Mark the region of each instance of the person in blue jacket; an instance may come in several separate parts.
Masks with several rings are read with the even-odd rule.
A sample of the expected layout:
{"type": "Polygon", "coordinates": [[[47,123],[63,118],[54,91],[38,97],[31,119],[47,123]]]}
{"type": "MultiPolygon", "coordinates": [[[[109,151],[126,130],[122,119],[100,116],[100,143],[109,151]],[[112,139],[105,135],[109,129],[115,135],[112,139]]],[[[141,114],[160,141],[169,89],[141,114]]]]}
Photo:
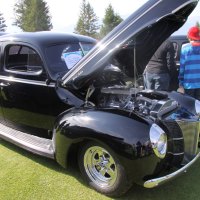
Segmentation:
{"type": "Polygon", "coordinates": [[[196,26],[190,28],[187,35],[190,42],[190,43],[183,45],[182,50],[181,48],[180,60],[179,81],[179,87],[177,91],[183,93],[185,93],[199,100],[200,100],[200,28],[196,26]]]}

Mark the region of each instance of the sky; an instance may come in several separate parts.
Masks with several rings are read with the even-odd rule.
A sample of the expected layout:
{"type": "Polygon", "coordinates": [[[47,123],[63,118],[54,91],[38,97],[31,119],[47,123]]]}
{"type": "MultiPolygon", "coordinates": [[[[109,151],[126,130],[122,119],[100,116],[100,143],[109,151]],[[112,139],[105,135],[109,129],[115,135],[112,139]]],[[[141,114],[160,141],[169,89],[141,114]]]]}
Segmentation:
{"type": "MultiPolygon", "coordinates": [[[[75,26],[78,20],[82,0],[46,0],[49,7],[50,15],[51,13],[53,27],[52,31],[73,32],[75,26]]],[[[85,0],[90,3],[100,22],[103,18],[105,14],[105,10],[110,3],[116,12],[124,19],[127,17],[139,7],[147,1],[145,0],[85,0]]],[[[7,28],[7,32],[19,32],[20,30],[16,27],[12,25],[14,19],[14,15],[13,8],[14,10],[14,5],[18,0],[0,0],[0,11],[3,15],[3,16],[6,21],[7,28]]],[[[185,25],[174,34],[186,34],[189,27],[194,26],[198,20],[200,23],[200,14],[199,16],[200,8],[200,1],[195,9],[189,17],[185,25]]]]}

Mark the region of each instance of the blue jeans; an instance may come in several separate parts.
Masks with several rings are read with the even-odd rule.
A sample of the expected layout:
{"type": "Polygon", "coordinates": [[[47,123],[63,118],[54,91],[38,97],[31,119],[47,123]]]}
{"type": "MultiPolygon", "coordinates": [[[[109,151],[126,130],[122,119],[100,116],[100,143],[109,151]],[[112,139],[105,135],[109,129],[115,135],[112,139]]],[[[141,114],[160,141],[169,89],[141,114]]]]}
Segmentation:
{"type": "Polygon", "coordinates": [[[146,72],[144,75],[144,80],[146,88],[146,89],[159,90],[165,90],[165,91],[169,90],[170,77],[168,73],[159,74],[151,73],[146,72]]]}

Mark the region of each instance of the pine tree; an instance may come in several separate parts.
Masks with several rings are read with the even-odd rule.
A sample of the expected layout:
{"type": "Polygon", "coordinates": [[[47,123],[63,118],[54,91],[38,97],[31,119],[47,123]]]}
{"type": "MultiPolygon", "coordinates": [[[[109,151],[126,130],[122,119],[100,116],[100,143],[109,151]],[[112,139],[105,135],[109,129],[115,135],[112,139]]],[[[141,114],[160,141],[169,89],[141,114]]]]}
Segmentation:
{"type": "Polygon", "coordinates": [[[5,32],[6,29],[4,29],[8,26],[6,26],[4,18],[2,13],[0,13],[0,32],[5,32]]]}
{"type": "Polygon", "coordinates": [[[19,27],[24,31],[34,32],[37,31],[47,31],[52,29],[51,17],[49,13],[49,9],[46,2],[42,0],[18,0],[18,3],[15,4],[15,8],[14,10],[16,15],[14,25],[18,26],[19,27]]]}
{"type": "Polygon", "coordinates": [[[111,31],[119,24],[124,20],[119,16],[119,15],[115,13],[113,8],[110,3],[108,7],[105,11],[105,15],[103,21],[103,23],[100,30],[100,36],[101,38],[108,34],[111,31]]]}
{"type": "Polygon", "coordinates": [[[93,9],[89,3],[85,3],[87,2],[84,0],[83,1],[81,7],[80,15],[74,32],[80,34],[93,37],[96,38],[97,34],[97,30],[99,29],[98,23],[98,19],[93,9]]]}

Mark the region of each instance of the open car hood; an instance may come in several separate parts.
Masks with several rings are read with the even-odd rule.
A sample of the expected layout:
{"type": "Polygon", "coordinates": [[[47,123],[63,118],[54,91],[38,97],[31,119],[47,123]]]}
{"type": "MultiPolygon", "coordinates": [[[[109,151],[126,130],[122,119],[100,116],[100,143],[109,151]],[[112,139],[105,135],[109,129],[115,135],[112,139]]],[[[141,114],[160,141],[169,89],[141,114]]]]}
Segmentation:
{"type": "Polygon", "coordinates": [[[119,67],[121,66],[128,76],[132,77],[137,74],[142,74],[146,65],[156,50],[162,43],[165,40],[174,32],[180,28],[185,22],[190,14],[196,6],[199,0],[149,0],[128,18],[120,24],[101,41],[81,60],[62,78],[63,85],[72,87],[76,90],[89,85],[95,77],[99,75],[104,68],[115,60],[119,63],[119,67]]]}

